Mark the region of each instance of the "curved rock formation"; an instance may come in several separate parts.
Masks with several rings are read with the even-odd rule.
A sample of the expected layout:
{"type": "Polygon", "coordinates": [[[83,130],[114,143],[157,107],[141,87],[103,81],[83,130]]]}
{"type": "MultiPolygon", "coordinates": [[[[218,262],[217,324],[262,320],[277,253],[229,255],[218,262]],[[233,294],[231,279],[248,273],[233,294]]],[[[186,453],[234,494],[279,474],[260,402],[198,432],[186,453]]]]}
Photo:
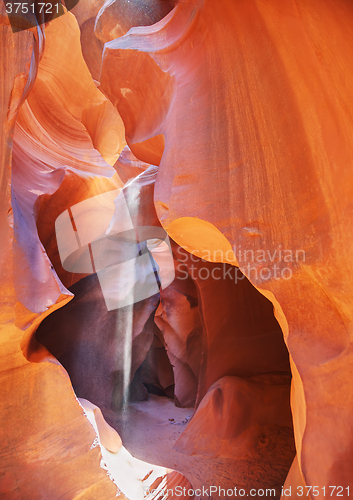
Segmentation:
{"type": "Polygon", "coordinates": [[[186,266],[197,287],[199,308],[203,326],[201,373],[198,390],[198,403],[216,381],[226,376],[249,377],[271,373],[282,373],[286,379],[290,372],[288,354],[279,325],[274,316],[272,304],[256,290],[242,273],[238,269],[227,264],[220,264],[210,263],[192,255],[179,248],[176,254],[181,270],[186,266]]]}
{"type": "Polygon", "coordinates": [[[194,498],[190,482],[183,475],[170,469],[149,464],[133,457],[122,445],[121,439],[117,432],[105,422],[99,408],[88,401],[84,399],[78,399],[97,434],[98,441],[101,449],[105,465],[108,469],[111,478],[118,486],[119,496],[127,499],[142,500],[147,497],[153,500],[166,496],[167,498],[176,499],[181,496],[191,500],[194,498]]]}
{"type": "MultiPolygon", "coordinates": [[[[352,444],[345,437],[351,433],[352,398],[349,387],[351,356],[350,327],[352,320],[349,303],[352,292],[350,276],[352,231],[350,223],[351,189],[352,122],[350,117],[352,60],[351,28],[353,20],[353,6],[345,1],[321,3],[307,0],[276,2],[222,0],[215,5],[211,0],[181,4],[154,29],[132,29],[125,37],[107,43],[104,50],[101,82],[102,88],[121,111],[131,141],[150,146],[162,134],[166,139],[155,191],[155,201],[158,217],[170,235],[179,245],[197,253],[200,249],[190,234],[202,233],[202,220],[212,224],[229,242],[235,255],[223,255],[221,259],[233,264],[238,262],[245,275],[272,301],[290,353],[293,373],[292,406],[299,466],[307,484],[351,486],[352,444]],[[141,87],[145,89],[143,106],[137,105],[141,87]],[[116,78],[118,60],[125,70],[116,78]],[[126,86],[133,92],[121,95],[126,86]],[[151,92],[150,87],[158,89],[158,95],[151,92]]],[[[222,238],[206,238],[202,241],[211,253],[223,247],[222,238]]],[[[144,151],[141,145],[134,153],[143,160],[144,151]]]]}
{"type": "Polygon", "coordinates": [[[236,377],[227,376],[220,379],[212,385],[206,395],[202,400],[191,422],[175,444],[177,450],[184,453],[228,457],[245,457],[254,456],[258,445],[261,432],[273,432],[275,428],[288,428],[289,432],[292,426],[292,420],[289,403],[288,381],[283,377],[261,377],[244,379],[236,377]]]}
{"type": "Polygon", "coordinates": [[[95,33],[99,39],[103,41],[104,43],[122,36],[135,26],[148,26],[156,23],[163,18],[173,9],[175,2],[166,0],[106,0],[99,12],[96,18],[95,27],[95,33]]]}
{"type": "Polygon", "coordinates": [[[274,459],[266,443],[279,440],[284,466],[275,474],[276,488],[293,455],[290,405],[297,453],[284,485],[283,498],[297,498],[306,486],[317,485],[320,500],[336,484],[346,499],[353,484],[351,439],[353,400],[350,385],[352,352],[351,265],[352,132],[351,101],[353,4],[345,0],[235,0],[172,2],[161,0],[92,0],[78,3],[71,12],[32,29],[13,33],[5,4],[0,4],[1,82],[1,132],[0,232],[1,320],[2,436],[0,493],[7,498],[114,498],[117,489],[99,464],[102,456],[120,490],[120,498],[142,499],[144,482],[161,494],[165,485],[191,485],[176,472],[156,470],[128,455],[112,426],[118,421],[113,412],[127,402],[128,387],[141,400],[147,395],[145,387],[175,398],[176,405],[194,407],[195,413],[175,446],[184,453],[230,459],[268,455],[268,468],[274,459]],[[98,433],[102,451],[90,447],[98,433]],[[129,487],[123,469],[135,476],[129,487]],[[85,415],[74,393],[84,398],[85,415]]]}
{"type": "Polygon", "coordinates": [[[92,275],[82,279],[69,289],[75,296],[67,306],[55,312],[43,321],[36,333],[37,340],[42,344],[55,356],[68,372],[77,397],[88,399],[101,408],[104,414],[105,410],[121,408],[124,397],[124,372],[126,360],[125,350],[130,343],[131,355],[131,363],[129,379],[133,378],[136,371],[144,360],[153,340],[154,332],[154,312],[158,303],[158,296],[151,297],[134,305],[133,309],[129,306],[108,312],[100,284],[96,276],[92,275]]]}
{"type": "MultiPolygon", "coordinates": [[[[1,377],[2,381],[1,400],[3,409],[1,413],[1,472],[0,491],[3,498],[37,498],[41,496],[48,498],[116,498],[116,489],[100,465],[101,456],[98,449],[90,449],[95,434],[83,415],[65,370],[46,350],[31,339],[33,332],[44,317],[70,300],[71,295],[60,282],[38,239],[33,212],[34,203],[40,194],[53,192],[60,184],[65,170],[54,172],[55,167],[89,165],[83,156],[94,149],[87,133],[85,139],[88,150],[80,152],[80,145],[76,150],[77,155],[74,159],[69,150],[69,141],[54,142],[52,135],[33,117],[33,109],[25,99],[34,95],[38,65],[45,63],[44,48],[44,28],[12,34],[5,11],[5,4],[0,4],[1,68],[0,75],[2,88],[1,99],[1,214],[1,377]],[[14,142],[13,155],[11,149],[14,142]]],[[[67,109],[57,107],[57,120],[65,115],[62,132],[66,131],[67,109]]],[[[101,158],[101,163],[111,176],[110,167],[101,158]]],[[[48,126],[54,115],[47,112],[48,126]]],[[[50,34],[45,41],[50,48],[50,34]]],[[[61,43],[61,50],[69,47],[61,43]]],[[[52,102],[58,99],[57,94],[52,102]]]]}
{"type": "Polygon", "coordinates": [[[163,334],[163,343],[167,350],[168,356],[174,372],[174,396],[177,405],[183,407],[195,407],[199,384],[200,367],[202,352],[203,333],[198,303],[197,290],[191,278],[184,269],[184,275],[178,268],[178,262],[175,260],[176,276],[171,285],[160,293],[160,303],[155,314],[155,322],[163,334]]]}
{"type": "MultiPolygon", "coordinates": [[[[90,440],[94,438],[94,432],[85,421],[64,369],[43,349],[40,354],[42,363],[28,362],[20,349],[24,335],[31,334],[43,316],[31,312],[17,300],[13,278],[13,270],[17,265],[12,252],[12,245],[14,240],[13,219],[18,215],[16,206],[10,205],[10,185],[12,161],[11,151],[13,130],[19,107],[28,94],[34,82],[43,40],[41,29],[35,34],[28,31],[13,34],[7,20],[3,2],[0,6],[1,82],[1,125],[3,129],[0,136],[1,174],[1,247],[1,382],[1,474],[0,491],[3,498],[37,498],[40,494],[52,499],[55,495],[88,498],[115,498],[115,488],[99,465],[100,455],[98,450],[90,450],[90,440]]],[[[18,277],[16,287],[26,288],[28,295],[35,293],[33,283],[22,276],[18,277]]],[[[60,290],[56,297],[57,303],[43,314],[47,314],[67,301],[69,296],[60,295],[60,290]]],[[[45,292],[47,302],[51,301],[50,290],[45,292]]]]}

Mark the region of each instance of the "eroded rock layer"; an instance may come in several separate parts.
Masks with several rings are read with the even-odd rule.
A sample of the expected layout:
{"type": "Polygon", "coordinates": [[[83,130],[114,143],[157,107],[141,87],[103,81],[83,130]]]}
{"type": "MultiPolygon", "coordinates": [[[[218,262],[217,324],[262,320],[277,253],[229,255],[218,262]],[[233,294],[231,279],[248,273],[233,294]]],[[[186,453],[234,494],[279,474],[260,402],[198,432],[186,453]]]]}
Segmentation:
{"type": "Polygon", "coordinates": [[[164,137],[165,145],[155,190],[155,203],[159,220],[177,243],[198,255],[208,249],[207,261],[219,260],[239,265],[246,276],[273,302],[291,357],[293,377],[292,406],[300,473],[308,485],[319,484],[323,487],[338,483],[352,488],[352,443],[345,437],[351,433],[352,392],[350,387],[352,348],[350,332],[352,323],[351,302],[352,293],[351,272],[352,123],[350,111],[351,98],[353,6],[348,2],[290,1],[219,1],[182,3],[154,29],[132,29],[126,37],[108,42],[105,47],[100,83],[103,90],[121,111],[132,148],[136,142],[135,154],[142,159],[148,150],[160,156],[157,138],[164,137]],[[224,236],[233,252],[217,257],[213,253],[225,248],[224,236]],[[121,94],[129,81],[130,93],[121,94]],[[141,89],[144,89],[144,103],[140,103],[141,89]],[[124,73],[118,73],[119,64],[124,66],[124,73]]]}
{"type": "MultiPolygon", "coordinates": [[[[18,226],[19,211],[16,204],[10,205],[10,184],[12,161],[11,147],[15,121],[21,100],[26,98],[34,83],[39,59],[43,49],[43,31],[13,33],[6,20],[5,7],[2,3],[0,7],[1,67],[0,75],[2,88],[1,97],[1,218],[1,385],[2,389],[1,400],[1,495],[5,498],[37,498],[41,495],[49,498],[57,496],[75,498],[78,494],[84,498],[96,498],[101,495],[107,498],[114,498],[116,489],[99,465],[100,457],[99,450],[89,448],[95,434],[78,404],[65,371],[44,349],[40,352],[41,363],[30,362],[24,357],[21,347],[24,337],[32,332],[41,317],[69,300],[69,293],[65,297],[58,284],[53,283],[56,288],[53,301],[51,288],[38,291],[32,280],[28,281],[27,276],[16,274],[16,283],[14,283],[13,269],[17,266],[12,247],[14,240],[13,223],[18,226]],[[27,296],[36,295],[45,304],[40,313],[32,312],[24,307],[16,296],[20,287],[26,289],[27,296]]],[[[49,261],[45,261],[44,266],[50,269],[49,261]]],[[[36,189],[28,183],[27,189],[36,189]]],[[[45,271],[41,278],[45,282],[45,271]]]]}
{"type": "Polygon", "coordinates": [[[112,413],[126,404],[128,398],[146,399],[146,389],[172,397],[178,406],[195,408],[194,415],[175,445],[179,452],[214,457],[254,459],[267,441],[284,443],[283,462],[292,461],[292,419],[297,453],[284,485],[296,495],[298,486],[319,484],[319,499],[331,485],[340,485],[345,498],[352,483],[352,340],[352,152],[353,4],[344,0],[274,0],[106,1],[79,2],[72,12],[31,30],[13,33],[2,2],[0,6],[1,77],[1,249],[1,434],[2,440],[0,493],[7,498],[115,498],[142,499],[141,482],[160,488],[162,484],[191,486],[187,479],[173,471],[152,469],[136,460],[122,447],[118,434],[104,420],[115,423],[112,413]],[[119,467],[129,467],[136,491],[129,486],[119,467]],[[99,463],[114,471],[115,486],[99,463]],[[154,480],[136,474],[136,468],[152,474],[154,480]],[[100,438],[101,450],[90,445],[100,438]]]}

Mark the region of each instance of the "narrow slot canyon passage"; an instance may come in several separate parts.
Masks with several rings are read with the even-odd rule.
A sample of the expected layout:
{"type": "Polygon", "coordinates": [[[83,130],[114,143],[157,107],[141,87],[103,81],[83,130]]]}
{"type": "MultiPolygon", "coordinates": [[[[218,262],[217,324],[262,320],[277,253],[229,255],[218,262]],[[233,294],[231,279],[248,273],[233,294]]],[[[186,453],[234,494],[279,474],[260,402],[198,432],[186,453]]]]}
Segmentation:
{"type": "Polygon", "coordinates": [[[350,498],[353,492],[352,281],[353,120],[350,113],[353,101],[353,1],[339,0],[58,0],[57,4],[0,2],[0,323],[0,500],[222,500],[240,498],[288,500],[350,498]]]}
{"type": "MultiPolygon", "coordinates": [[[[131,307],[107,311],[96,274],[82,279],[69,289],[75,294],[73,300],[44,320],[36,331],[36,337],[60,362],[68,372],[77,397],[87,400],[100,408],[106,421],[118,432],[126,449],[135,457],[146,462],[176,470],[186,476],[194,489],[210,486],[226,489],[274,488],[278,496],[295,454],[289,399],[291,377],[287,351],[279,325],[274,317],[272,304],[255,289],[239,270],[228,265],[208,263],[194,257],[173,243],[176,271],[175,280],[158,294],[133,305],[131,380],[128,405],[122,405],[124,326],[131,307]],[[212,269],[228,273],[225,280],[199,278],[212,274],[212,269]],[[186,275],[188,262],[194,269],[194,279],[186,275]],[[213,318],[220,313],[224,321],[215,323],[213,318]]],[[[218,499],[223,497],[213,493],[211,498],[218,499]]]]}
{"type": "MultiPolygon", "coordinates": [[[[135,458],[182,473],[196,490],[212,486],[223,489],[269,489],[277,499],[295,455],[290,400],[291,377],[288,353],[279,324],[274,316],[272,303],[262,295],[236,267],[223,263],[212,263],[193,255],[168,238],[168,245],[145,246],[145,254],[141,253],[146,235],[154,236],[157,227],[157,239],[146,240],[161,242],[164,238],[153,202],[154,188],[159,168],[145,164],[141,173],[125,184],[122,190],[99,195],[99,218],[95,219],[102,235],[93,245],[79,248],[68,261],[62,262],[52,208],[58,206],[62,193],[60,189],[52,196],[39,199],[36,208],[36,221],[39,237],[61,281],[74,296],[70,302],[44,319],[37,330],[36,339],[51,352],[68,372],[76,396],[97,406],[108,424],[117,431],[125,447],[135,458]],[[121,267],[112,281],[104,282],[98,272],[81,277],[88,264],[84,257],[90,248],[96,265],[114,272],[114,266],[131,266],[128,283],[121,267]],[[151,287],[143,300],[136,299],[139,283],[156,282],[154,272],[146,263],[152,255],[162,284],[156,294],[151,287]],[[110,307],[108,300],[118,292],[124,294],[110,307]],[[133,303],[126,304],[132,285],[133,303]],[[136,231],[126,230],[130,221],[136,231]]],[[[77,231],[88,225],[96,207],[91,208],[92,198],[81,203],[85,211],[71,210],[77,231]]],[[[135,160],[126,147],[116,167],[118,173],[122,162],[126,176],[135,166],[135,160]]],[[[223,498],[218,493],[212,492],[212,498],[223,498]]],[[[70,233],[66,229],[64,242],[70,233]]]]}

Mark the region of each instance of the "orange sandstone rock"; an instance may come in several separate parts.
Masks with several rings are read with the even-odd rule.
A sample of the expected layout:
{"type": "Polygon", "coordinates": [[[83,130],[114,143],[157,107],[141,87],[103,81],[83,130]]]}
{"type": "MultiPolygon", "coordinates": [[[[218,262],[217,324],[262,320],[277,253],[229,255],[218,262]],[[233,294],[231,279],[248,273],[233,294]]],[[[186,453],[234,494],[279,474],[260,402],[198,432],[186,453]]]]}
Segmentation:
{"type": "Polygon", "coordinates": [[[104,50],[101,80],[102,89],[121,111],[133,152],[143,160],[147,150],[158,156],[157,138],[164,137],[165,144],[155,189],[155,204],[160,221],[179,245],[197,253],[200,249],[191,234],[207,222],[215,227],[207,245],[216,250],[225,243],[217,231],[227,239],[243,272],[262,293],[272,301],[290,353],[293,374],[292,407],[299,466],[306,484],[353,486],[351,471],[353,456],[351,439],[353,399],[351,387],[352,365],[351,325],[352,273],[351,247],[353,239],[351,220],[352,176],[352,122],[349,109],[352,103],[352,44],[353,5],[345,0],[321,2],[314,0],[283,1],[241,0],[195,1],[180,4],[154,28],[133,28],[125,37],[108,42],[104,50]]]}
{"type": "Polygon", "coordinates": [[[163,18],[173,9],[175,2],[166,0],[109,0],[104,3],[96,18],[95,31],[98,38],[100,38],[104,43],[124,35],[131,28],[135,26],[148,26],[156,23],[163,18]]]}
{"type": "Polygon", "coordinates": [[[184,275],[178,268],[178,262],[175,262],[176,276],[170,286],[160,292],[160,303],[155,314],[155,322],[163,335],[163,342],[174,373],[174,395],[177,405],[183,407],[194,407],[197,396],[199,381],[201,357],[203,350],[203,331],[201,321],[196,288],[191,278],[184,269],[184,275]]]}
{"type": "Polygon", "coordinates": [[[261,432],[271,432],[277,427],[287,427],[291,430],[292,422],[289,400],[288,382],[284,379],[279,378],[270,382],[265,379],[244,379],[228,376],[220,379],[212,385],[200,404],[193,418],[186,429],[176,442],[175,447],[178,451],[192,455],[197,454],[213,456],[244,457],[249,457],[255,454],[261,432]]]}
{"type": "Polygon", "coordinates": [[[95,435],[76,399],[66,372],[48,352],[33,339],[33,331],[47,314],[67,303],[71,296],[59,282],[39,242],[32,210],[38,191],[49,193],[60,179],[60,174],[51,176],[42,157],[30,156],[36,148],[34,135],[27,128],[23,129],[29,156],[23,156],[17,142],[18,128],[15,133],[13,156],[11,149],[16,120],[28,102],[23,103],[33,89],[44,46],[44,28],[12,34],[2,2],[0,6],[0,41],[1,51],[0,76],[2,89],[1,96],[1,122],[2,127],[0,152],[1,182],[0,210],[1,252],[0,268],[1,282],[1,418],[1,469],[0,496],[7,499],[54,497],[94,499],[101,498],[112,499],[116,497],[116,488],[100,465],[101,456],[98,449],[90,449],[95,435]],[[10,206],[10,178],[14,181],[10,206]]]}
{"type": "Polygon", "coordinates": [[[124,396],[124,372],[126,368],[126,350],[131,348],[131,357],[128,378],[128,384],[144,360],[153,340],[154,330],[154,312],[158,303],[158,296],[151,297],[134,305],[108,312],[99,282],[95,274],[83,279],[70,288],[75,297],[66,307],[57,311],[44,320],[36,332],[36,338],[56,357],[69,373],[74,390],[78,397],[87,399],[102,409],[104,415],[106,410],[121,408],[124,396]]]}
{"type": "MultiPolygon", "coordinates": [[[[249,377],[271,373],[282,373],[286,378],[290,373],[288,354],[279,325],[274,316],[272,304],[255,289],[248,280],[238,269],[227,264],[220,264],[210,263],[188,254],[182,249],[175,252],[177,259],[182,262],[182,266],[186,266],[196,285],[198,296],[199,309],[203,326],[202,353],[197,403],[198,405],[213,384],[225,376],[249,377]]],[[[183,270],[179,262],[177,269],[183,270]]]]}

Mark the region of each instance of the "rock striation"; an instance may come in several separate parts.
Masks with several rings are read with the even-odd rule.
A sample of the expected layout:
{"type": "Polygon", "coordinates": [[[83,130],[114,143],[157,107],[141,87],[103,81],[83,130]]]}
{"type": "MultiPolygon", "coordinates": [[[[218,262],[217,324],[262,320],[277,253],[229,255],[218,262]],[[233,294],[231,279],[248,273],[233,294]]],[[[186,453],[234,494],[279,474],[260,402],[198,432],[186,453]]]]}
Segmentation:
{"type": "Polygon", "coordinates": [[[131,144],[138,143],[135,154],[143,160],[147,147],[160,156],[156,138],[165,137],[154,196],[158,217],[170,236],[182,247],[196,253],[207,249],[210,255],[205,260],[214,261],[214,253],[224,247],[224,237],[233,251],[217,259],[239,267],[260,292],[272,302],[289,351],[293,377],[291,402],[298,458],[295,463],[306,485],[320,484],[323,489],[337,483],[351,488],[351,443],[345,438],[351,431],[352,397],[347,385],[351,375],[350,300],[352,293],[350,275],[352,234],[350,220],[352,177],[352,123],[349,110],[352,96],[349,80],[352,73],[352,46],[350,42],[353,11],[351,4],[326,2],[323,8],[316,1],[250,2],[223,0],[216,4],[206,1],[181,3],[153,29],[133,28],[126,36],[105,43],[100,86],[121,112],[131,144]],[[140,88],[145,88],[143,107],[139,102],[140,88]],[[128,82],[132,93],[121,94],[128,82]],[[122,64],[125,72],[118,74],[118,67],[122,64]]]}
{"type": "Polygon", "coordinates": [[[319,485],[319,499],[335,484],[347,499],[352,486],[352,324],[352,139],[353,5],[345,0],[217,0],[166,1],[162,0],[92,0],[78,4],[60,17],[27,30],[13,32],[4,4],[0,4],[1,88],[0,181],[1,375],[1,495],[5,498],[53,498],[82,499],[143,498],[142,485],[191,485],[178,472],[137,461],[122,445],[113,416],[132,399],[145,399],[148,390],[172,398],[177,406],[193,408],[193,416],[174,446],[182,454],[240,459],[254,458],[266,438],[287,440],[283,461],[292,464],[285,481],[283,498],[298,498],[301,486],[319,485]],[[122,470],[131,472],[134,480],[129,487],[122,470]],[[290,445],[294,428],[296,457],[290,445]]]}

